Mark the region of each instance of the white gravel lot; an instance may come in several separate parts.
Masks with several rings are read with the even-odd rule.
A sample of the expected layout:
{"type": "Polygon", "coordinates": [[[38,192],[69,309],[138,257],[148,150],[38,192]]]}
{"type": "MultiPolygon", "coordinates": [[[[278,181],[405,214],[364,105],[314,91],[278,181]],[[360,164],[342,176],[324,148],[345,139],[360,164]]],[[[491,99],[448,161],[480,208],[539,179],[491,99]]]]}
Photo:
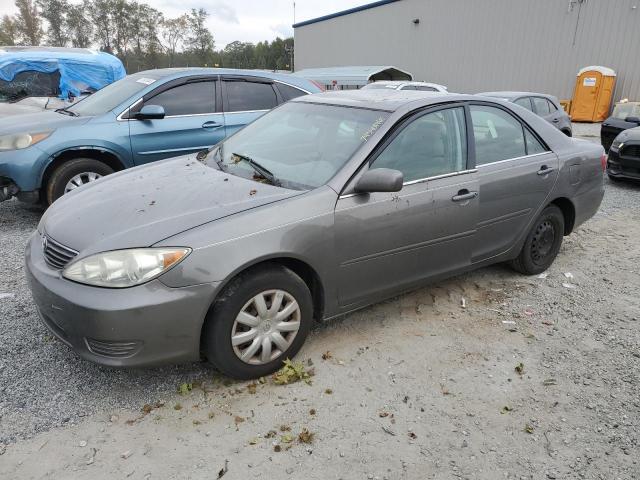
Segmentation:
{"type": "Polygon", "coordinates": [[[202,363],[148,370],[111,370],[81,360],[51,336],[38,320],[23,276],[23,249],[27,238],[36,225],[42,211],[12,201],[0,206],[0,478],[161,478],[218,478],[226,463],[225,480],[238,478],[471,479],[640,479],[640,275],[640,185],[607,182],[605,200],[598,215],[567,238],[547,278],[523,277],[502,266],[494,266],[410,293],[316,328],[298,358],[313,363],[312,384],[275,385],[271,379],[259,384],[228,382],[202,363]],[[314,434],[309,445],[296,439],[304,427],[314,434]],[[194,383],[193,390],[182,396],[175,391],[183,382],[194,383]],[[561,286],[570,281],[576,289],[561,286]]]}

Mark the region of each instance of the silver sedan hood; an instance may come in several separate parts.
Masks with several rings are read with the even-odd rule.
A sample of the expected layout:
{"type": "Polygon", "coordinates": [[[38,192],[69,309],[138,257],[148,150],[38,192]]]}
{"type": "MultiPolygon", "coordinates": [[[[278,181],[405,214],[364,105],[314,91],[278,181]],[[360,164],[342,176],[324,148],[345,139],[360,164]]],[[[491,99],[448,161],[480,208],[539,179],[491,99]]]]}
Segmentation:
{"type": "Polygon", "coordinates": [[[56,241],[79,252],[83,255],[110,250],[150,246],[169,237],[206,223],[244,211],[304,193],[300,191],[286,189],[260,183],[228,174],[202,164],[192,156],[186,156],[132,169],[112,175],[65,195],[51,206],[42,218],[39,229],[56,241]]]}

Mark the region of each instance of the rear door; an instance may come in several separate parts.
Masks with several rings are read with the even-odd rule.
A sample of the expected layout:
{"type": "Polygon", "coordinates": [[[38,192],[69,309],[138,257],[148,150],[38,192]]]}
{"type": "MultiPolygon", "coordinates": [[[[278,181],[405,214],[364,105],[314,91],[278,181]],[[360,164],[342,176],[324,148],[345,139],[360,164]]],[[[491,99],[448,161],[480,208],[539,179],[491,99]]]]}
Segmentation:
{"type": "Polygon", "coordinates": [[[281,94],[274,87],[274,81],[267,78],[243,76],[222,76],[222,94],[225,123],[227,135],[231,135],[244,126],[262,115],[282,102],[281,94]]]}
{"type": "Polygon", "coordinates": [[[559,162],[557,157],[513,112],[498,106],[477,103],[470,106],[475,152],[475,162],[479,177],[479,209],[476,239],[473,250],[472,262],[476,263],[493,257],[509,250],[532,219],[545,204],[558,175],[559,162]]]}
{"type": "Polygon", "coordinates": [[[395,193],[376,193],[340,196],[335,213],[336,246],[335,253],[338,261],[339,297],[341,305],[346,307],[364,303],[383,294],[403,289],[437,275],[461,269],[469,265],[478,205],[478,184],[475,171],[468,168],[465,110],[463,106],[419,113],[405,121],[374,155],[368,168],[389,168],[399,170],[405,175],[402,191],[395,193]]]}
{"type": "Polygon", "coordinates": [[[131,108],[130,118],[145,105],[158,105],[164,107],[166,118],[153,120],[137,120],[133,118],[129,120],[131,144],[135,164],[142,164],[166,158],[197,152],[215,145],[225,137],[224,114],[219,110],[217,101],[219,85],[215,77],[183,78],[182,79],[160,86],[131,108]]]}

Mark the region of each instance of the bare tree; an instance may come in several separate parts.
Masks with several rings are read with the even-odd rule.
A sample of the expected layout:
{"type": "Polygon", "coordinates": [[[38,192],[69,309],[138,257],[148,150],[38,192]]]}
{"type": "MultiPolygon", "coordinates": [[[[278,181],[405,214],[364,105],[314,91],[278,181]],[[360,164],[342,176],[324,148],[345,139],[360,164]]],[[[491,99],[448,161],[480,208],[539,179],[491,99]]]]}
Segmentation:
{"type": "Polygon", "coordinates": [[[21,43],[36,46],[40,45],[44,33],[42,27],[38,11],[32,0],[15,0],[15,4],[18,9],[18,13],[15,15],[14,20],[16,25],[16,29],[20,37],[21,43]]]}
{"type": "Polygon", "coordinates": [[[15,22],[13,18],[8,15],[4,15],[0,21],[0,45],[10,46],[15,44],[17,41],[18,34],[15,22]]]}
{"type": "Polygon", "coordinates": [[[90,21],[94,27],[94,33],[93,38],[98,43],[101,50],[111,53],[113,52],[113,33],[115,29],[112,17],[112,10],[113,0],[93,0],[86,3],[87,10],[90,21]]]}
{"type": "Polygon", "coordinates": [[[88,4],[87,0],[85,0],[84,6],[71,8],[67,15],[66,23],[68,35],[70,37],[73,47],[84,48],[90,47],[94,33],[93,25],[85,12],[89,10],[88,4]]]}
{"type": "Polygon", "coordinates": [[[47,40],[50,45],[54,46],[63,47],[67,45],[69,41],[69,37],[66,24],[67,22],[66,16],[70,6],[67,0],[36,0],[36,4],[40,9],[40,14],[48,22],[47,35],[47,40]]]}
{"type": "Polygon", "coordinates": [[[186,41],[190,51],[196,55],[201,64],[206,65],[209,59],[212,57],[214,49],[214,41],[213,36],[206,26],[206,21],[209,14],[205,9],[201,8],[199,10],[193,9],[188,17],[190,33],[186,41]]]}
{"type": "Polygon", "coordinates": [[[163,45],[165,50],[169,57],[169,67],[173,66],[174,59],[178,48],[185,39],[189,30],[188,16],[184,14],[179,17],[171,19],[166,19],[162,24],[161,36],[164,42],[163,45]]]}

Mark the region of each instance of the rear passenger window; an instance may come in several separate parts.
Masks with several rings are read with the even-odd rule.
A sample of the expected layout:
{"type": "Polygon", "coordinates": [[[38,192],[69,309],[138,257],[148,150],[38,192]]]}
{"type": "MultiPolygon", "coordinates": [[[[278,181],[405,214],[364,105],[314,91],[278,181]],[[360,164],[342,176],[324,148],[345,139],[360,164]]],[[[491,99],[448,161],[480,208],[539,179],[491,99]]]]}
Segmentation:
{"type": "Polygon", "coordinates": [[[425,86],[416,86],[415,89],[421,91],[437,92],[438,91],[436,88],[425,86]]]}
{"type": "Polygon", "coordinates": [[[410,123],[402,130],[373,162],[373,168],[387,168],[399,170],[403,173],[405,182],[466,170],[467,155],[466,134],[463,108],[452,108],[423,115],[410,123]]]}
{"type": "Polygon", "coordinates": [[[304,95],[307,93],[299,89],[282,83],[277,83],[277,87],[282,97],[285,102],[297,97],[304,95]]]}
{"type": "Polygon", "coordinates": [[[268,83],[263,83],[243,81],[225,81],[226,87],[227,104],[225,108],[226,112],[248,111],[259,110],[267,110],[273,108],[277,105],[277,98],[272,85],[268,83]]]}
{"type": "Polygon", "coordinates": [[[547,150],[539,141],[529,130],[525,128],[526,147],[527,151],[527,155],[532,155],[545,152],[547,150]]]}
{"type": "Polygon", "coordinates": [[[531,100],[530,102],[530,97],[525,97],[523,98],[517,99],[514,103],[525,108],[530,111],[532,111],[531,100]]]}
{"type": "Polygon", "coordinates": [[[546,98],[536,97],[532,97],[533,103],[537,114],[542,116],[550,114],[549,103],[546,98]]]}
{"type": "Polygon", "coordinates": [[[188,115],[214,113],[215,111],[215,82],[211,81],[209,82],[197,82],[180,85],[165,91],[145,101],[145,105],[158,105],[164,108],[166,116],[188,115]]]}
{"type": "Polygon", "coordinates": [[[526,155],[525,141],[522,124],[514,117],[501,109],[488,106],[472,105],[470,106],[476,149],[476,165],[481,165],[526,155]]]}

